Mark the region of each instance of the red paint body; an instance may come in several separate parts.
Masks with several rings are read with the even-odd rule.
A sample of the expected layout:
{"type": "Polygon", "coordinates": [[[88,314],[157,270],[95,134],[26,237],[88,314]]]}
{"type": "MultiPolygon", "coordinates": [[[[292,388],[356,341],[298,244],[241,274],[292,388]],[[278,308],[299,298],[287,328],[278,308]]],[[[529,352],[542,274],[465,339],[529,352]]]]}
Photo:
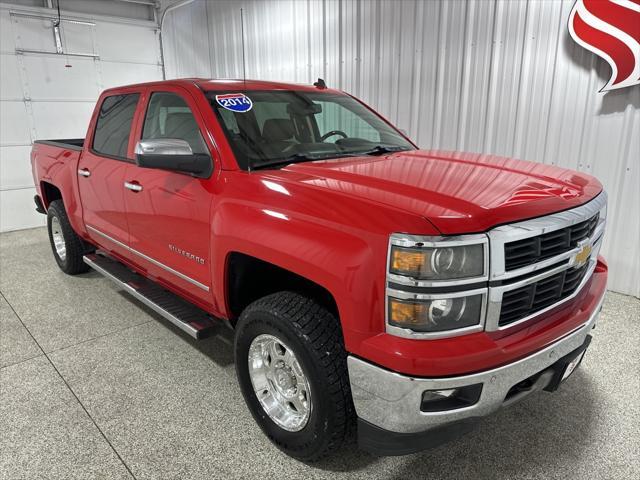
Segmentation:
{"type": "Polygon", "coordinates": [[[446,376],[484,370],[524,357],[565,335],[585,321],[606,286],[607,267],[602,258],[589,284],[576,298],[552,312],[503,333],[476,333],[459,337],[425,341],[400,338],[385,333],[384,310],[387,247],[390,233],[403,232],[420,235],[444,235],[483,232],[498,225],[545,215],[587,203],[603,189],[598,181],[587,175],[553,166],[485,155],[420,150],[373,157],[359,157],[295,164],[282,169],[249,172],[241,170],[203,91],[276,89],[318,91],[315,87],[259,82],[176,80],[108,90],[100,97],[125,92],[141,92],[128,149],[129,162],[98,157],[90,149],[97,113],[93,115],[82,152],[36,143],[32,153],[33,172],[40,197],[48,207],[45,182],[60,189],[72,225],[78,234],[140,272],[219,317],[229,318],[227,270],[228,256],[235,251],[272,263],[321,285],[333,295],[339,310],[347,351],[391,370],[418,376],[446,376]],[[148,99],[152,91],[177,91],[193,110],[215,164],[211,178],[200,179],[176,173],[136,167],[133,150],[140,136],[148,99]],[[209,287],[209,291],[199,288],[87,229],[86,224],[94,225],[112,237],[209,287]],[[169,250],[171,243],[207,260],[203,266],[169,250]],[[138,193],[121,188],[124,181],[141,183],[145,189],[138,193]],[[77,169],[91,168],[90,178],[78,177],[77,169]]]}

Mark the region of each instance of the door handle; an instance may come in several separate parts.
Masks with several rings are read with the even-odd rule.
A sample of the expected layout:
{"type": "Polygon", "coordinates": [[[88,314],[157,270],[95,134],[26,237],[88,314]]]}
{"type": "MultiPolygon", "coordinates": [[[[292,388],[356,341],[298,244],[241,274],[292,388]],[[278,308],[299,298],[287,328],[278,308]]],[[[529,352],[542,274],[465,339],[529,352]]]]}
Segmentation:
{"type": "Polygon", "coordinates": [[[78,169],[77,174],[84,177],[89,177],[91,174],[89,170],[85,168],[81,169],[78,169]]]}
{"type": "Polygon", "coordinates": [[[128,189],[135,192],[139,192],[142,191],[143,188],[141,184],[130,182],[124,182],[124,186],[128,189]]]}

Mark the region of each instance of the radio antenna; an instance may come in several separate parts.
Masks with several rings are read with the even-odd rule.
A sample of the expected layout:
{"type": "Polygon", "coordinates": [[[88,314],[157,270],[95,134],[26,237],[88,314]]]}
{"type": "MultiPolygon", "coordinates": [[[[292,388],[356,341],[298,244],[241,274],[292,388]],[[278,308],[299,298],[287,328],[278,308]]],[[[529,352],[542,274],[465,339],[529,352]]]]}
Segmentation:
{"type": "Polygon", "coordinates": [[[246,70],[245,49],[244,26],[244,21],[243,8],[240,9],[241,17],[241,27],[242,53],[243,75],[244,88],[246,91],[246,70]]]}

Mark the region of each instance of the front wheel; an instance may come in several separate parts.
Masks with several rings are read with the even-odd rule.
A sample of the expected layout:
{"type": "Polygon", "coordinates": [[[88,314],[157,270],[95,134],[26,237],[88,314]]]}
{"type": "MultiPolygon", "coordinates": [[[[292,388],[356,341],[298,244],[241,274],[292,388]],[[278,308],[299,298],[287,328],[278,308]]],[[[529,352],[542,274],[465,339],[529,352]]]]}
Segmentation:
{"type": "Polygon", "coordinates": [[[340,326],[334,315],[311,299],[291,292],[280,292],[258,300],[247,307],[241,316],[236,329],[235,356],[237,377],[246,402],[256,421],[271,441],[286,453],[301,460],[314,461],[326,456],[352,438],[355,424],[355,417],[340,326]]]}

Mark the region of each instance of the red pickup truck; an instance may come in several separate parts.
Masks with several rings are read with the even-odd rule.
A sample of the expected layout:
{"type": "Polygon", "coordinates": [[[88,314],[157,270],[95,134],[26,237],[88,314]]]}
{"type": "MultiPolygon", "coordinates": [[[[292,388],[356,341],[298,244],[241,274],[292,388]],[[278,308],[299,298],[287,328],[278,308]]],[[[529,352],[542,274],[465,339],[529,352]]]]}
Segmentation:
{"type": "Polygon", "coordinates": [[[400,131],[355,97],[318,83],[311,86],[255,81],[183,79],[107,89],[100,97],[84,139],[35,141],[31,155],[38,211],[45,213],[54,259],[65,273],[78,274],[94,268],[194,338],[202,338],[224,324],[234,328],[237,378],[249,409],[266,435],[287,454],[305,460],[319,459],[355,437],[362,448],[378,454],[405,454],[432,446],[467,431],[479,418],[539,390],[555,391],[579,364],[589,344],[605,291],[608,267],[598,254],[605,229],[606,195],[600,183],[588,175],[548,165],[484,155],[420,150],[400,131]]]}

